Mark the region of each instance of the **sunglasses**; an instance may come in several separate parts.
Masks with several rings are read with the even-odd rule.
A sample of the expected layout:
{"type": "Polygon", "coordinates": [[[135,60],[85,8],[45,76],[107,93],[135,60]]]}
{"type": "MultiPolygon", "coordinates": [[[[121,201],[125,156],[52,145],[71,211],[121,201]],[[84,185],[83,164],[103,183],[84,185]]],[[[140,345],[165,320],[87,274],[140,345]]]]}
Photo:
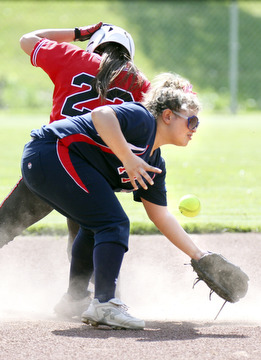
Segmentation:
{"type": "Polygon", "coordinates": [[[195,130],[198,126],[200,122],[199,121],[198,117],[194,115],[190,117],[188,117],[180,113],[173,110],[171,110],[173,113],[187,120],[188,121],[187,128],[191,130],[195,130]]]}

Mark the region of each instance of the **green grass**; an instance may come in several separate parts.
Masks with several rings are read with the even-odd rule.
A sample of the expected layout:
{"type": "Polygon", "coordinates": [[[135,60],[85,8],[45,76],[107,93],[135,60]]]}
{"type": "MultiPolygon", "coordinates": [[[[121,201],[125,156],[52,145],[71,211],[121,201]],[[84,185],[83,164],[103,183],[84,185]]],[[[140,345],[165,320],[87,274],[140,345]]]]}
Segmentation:
{"type": "MultiPolygon", "coordinates": [[[[214,116],[202,112],[200,126],[191,143],[185,148],[170,146],[163,147],[162,151],[167,164],[168,173],[167,177],[168,203],[170,209],[187,231],[196,233],[230,231],[261,231],[261,171],[260,162],[261,156],[260,137],[261,129],[260,114],[249,114],[238,116],[224,115],[214,116]],[[191,192],[200,198],[202,207],[201,214],[194,218],[186,218],[178,212],[178,202],[180,197],[191,192]]],[[[15,184],[20,175],[20,162],[23,146],[29,139],[30,130],[48,122],[48,114],[42,115],[27,114],[17,115],[6,112],[0,112],[0,119],[1,128],[0,137],[0,195],[2,200],[15,184]]],[[[131,233],[148,233],[155,232],[155,228],[148,219],[141,204],[133,202],[131,194],[118,194],[120,199],[132,223],[131,233]]],[[[53,231],[61,233],[67,232],[64,218],[54,211],[47,217],[29,229],[30,233],[44,233],[53,231]]]]}
{"type": "MultiPolygon", "coordinates": [[[[204,100],[205,108],[221,111],[227,110],[230,102],[229,87],[229,38],[230,30],[229,23],[230,5],[231,1],[142,1],[132,1],[128,0],[118,1],[22,1],[10,1],[0,1],[1,27],[0,49],[1,53],[0,76],[0,108],[18,110],[30,108],[46,111],[50,108],[52,89],[50,81],[41,69],[35,69],[31,66],[29,58],[20,48],[19,40],[22,35],[31,31],[42,28],[63,28],[79,26],[95,23],[101,20],[121,26],[131,33],[134,39],[136,48],[135,61],[136,65],[151,79],[158,73],[164,71],[176,72],[190,79],[196,90],[204,100]]],[[[246,109],[253,110],[261,109],[261,76],[258,54],[261,44],[260,34],[261,30],[261,3],[254,1],[238,1],[239,11],[239,80],[238,88],[239,110],[246,109]]],[[[76,43],[84,48],[86,43],[76,43]]]]}
{"type": "MultiPolygon", "coordinates": [[[[20,49],[19,38],[25,33],[42,28],[66,28],[95,23],[101,20],[119,25],[131,33],[136,44],[135,64],[151,79],[156,74],[162,71],[176,72],[190,79],[199,94],[205,109],[224,113],[220,115],[202,113],[200,129],[187,148],[164,147],[163,153],[167,163],[168,171],[167,181],[169,204],[171,210],[188,232],[241,231],[260,231],[261,200],[260,137],[261,125],[258,113],[242,114],[246,110],[261,109],[261,75],[257,53],[261,43],[261,4],[255,1],[239,1],[240,33],[239,86],[240,114],[235,117],[226,114],[229,104],[229,85],[228,81],[229,55],[228,43],[229,29],[229,1],[73,1],[10,1],[0,1],[1,24],[0,105],[0,196],[4,198],[20,176],[20,160],[24,143],[29,139],[30,130],[48,122],[53,88],[49,79],[41,69],[33,68],[27,55],[20,49]],[[194,193],[201,199],[202,211],[198,217],[191,219],[183,217],[177,209],[179,198],[187,193],[194,193]]],[[[131,201],[131,195],[120,194],[119,197],[132,222],[131,232],[154,232],[155,229],[148,220],[141,205],[131,201]]],[[[29,230],[44,233],[53,229],[57,232],[66,232],[64,217],[54,212],[29,230]]],[[[81,47],[85,48],[86,43],[77,43],[81,47]]]]}

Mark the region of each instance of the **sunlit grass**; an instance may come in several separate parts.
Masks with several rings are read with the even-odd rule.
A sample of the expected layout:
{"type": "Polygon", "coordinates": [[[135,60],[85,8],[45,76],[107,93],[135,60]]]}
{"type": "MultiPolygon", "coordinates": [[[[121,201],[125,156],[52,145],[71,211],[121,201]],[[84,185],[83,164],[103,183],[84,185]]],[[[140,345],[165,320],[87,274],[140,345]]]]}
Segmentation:
{"type": "MultiPolygon", "coordinates": [[[[213,231],[254,231],[261,230],[261,170],[260,166],[261,154],[260,139],[261,129],[260,114],[240,116],[233,116],[229,115],[217,116],[202,114],[200,126],[191,143],[186,147],[165,146],[161,150],[166,161],[168,173],[167,177],[168,203],[169,207],[173,213],[188,231],[196,232],[213,231]],[[200,215],[194,218],[186,218],[178,212],[178,202],[180,197],[189,193],[197,194],[201,201],[202,209],[200,215]]],[[[15,184],[20,175],[20,162],[23,146],[29,139],[30,130],[48,122],[48,114],[39,116],[33,114],[25,115],[10,115],[0,113],[0,193],[2,200],[15,184]]],[[[155,231],[147,217],[141,204],[132,201],[132,194],[118,194],[120,200],[132,223],[132,231],[155,231]]],[[[55,227],[65,229],[65,219],[54,211],[38,224],[38,228],[55,227]]]]}

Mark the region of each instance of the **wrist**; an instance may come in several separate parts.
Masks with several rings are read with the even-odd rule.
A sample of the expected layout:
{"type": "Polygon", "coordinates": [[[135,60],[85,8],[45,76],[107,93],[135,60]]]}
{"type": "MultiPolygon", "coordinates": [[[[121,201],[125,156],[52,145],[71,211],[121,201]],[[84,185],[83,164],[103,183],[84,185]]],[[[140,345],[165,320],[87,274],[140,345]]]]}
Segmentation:
{"type": "Polygon", "coordinates": [[[84,41],[89,40],[94,33],[101,28],[101,27],[103,23],[101,22],[100,22],[96,24],[83,27],[75,27],[74,32],[74,41],[84,41]]]}
{"type": "Polygon", "coordinates": [[[130,150],[128,146],[124,147],[122,145],[120,154],[119,158],[123,165],[130,162],[133,158],[134,157],[136,157],[136,155],[134,155],[134,153],[130,150]]]}
{"type": "Polygon", "coordinates": [[[192,259],[197,260],[198,260],[208,253],[207,251],[203,251],[199,250],[197,251],[193,254],[192,259]]]}
{"type": "Polygon", "coordinates": [[[75,27],[74,32],[74,41],[79,41],[79,40],[81,36],[81,32],[79,28],[77,27],[75,27]]]}

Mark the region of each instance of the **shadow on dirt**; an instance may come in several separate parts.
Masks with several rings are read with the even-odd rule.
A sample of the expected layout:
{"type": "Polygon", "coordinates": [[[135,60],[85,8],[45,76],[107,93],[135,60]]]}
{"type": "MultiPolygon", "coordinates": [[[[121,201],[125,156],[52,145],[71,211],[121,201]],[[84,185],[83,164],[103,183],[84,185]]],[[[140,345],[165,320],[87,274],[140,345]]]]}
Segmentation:
{"type": "Polygon", "coordinates": [[[57,336],[75,337],[95,339],[105,339],[113,337],[116,338],[136,338],[138,342],[158,342],[174,340],[192,340],[200,338],[234,339],[247,338],[247,336],[241,334],[237,334],[233,331],[229,332],[229,328],[226,328],[225,333],[219,323],[217,327],[213,328],[213,324],[197,324],[189,322],[168,322],[154,321],[152,322],[147,322],[145,330],[114,330],[105,326],[99,326],[98,328],[84,325],[79,327],[63,330],[55,330],[51,332],[57,336]],[[206,329],[211,327],[210,332],[206,329]],[[204,327],[204,331],[200,330],[204,327]]]}

